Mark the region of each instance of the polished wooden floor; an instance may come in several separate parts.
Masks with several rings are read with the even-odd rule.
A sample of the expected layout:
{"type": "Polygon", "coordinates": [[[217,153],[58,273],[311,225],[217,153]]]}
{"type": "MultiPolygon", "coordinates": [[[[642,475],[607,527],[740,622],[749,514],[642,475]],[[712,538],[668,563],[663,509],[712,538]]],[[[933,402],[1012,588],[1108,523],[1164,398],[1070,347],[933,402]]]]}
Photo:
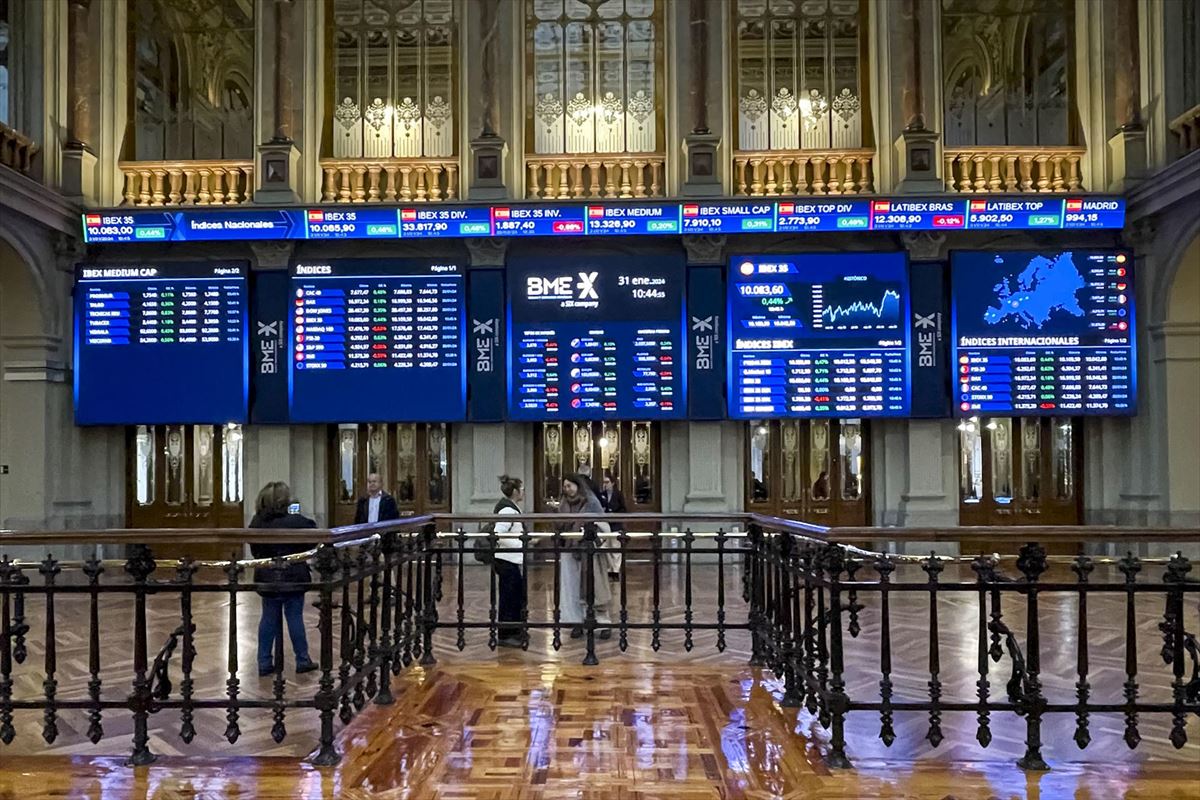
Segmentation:
{"type": "MultiPolygon", "coordinates": [[[[530,651],[488,651],[485,632],[467,631],[467,649],[457,652],[453,630],[437,634],[438,667],[404,673],[395,707],[368,709],[339,735],[347,757],[336,770],[317,771],[298,760],[315,746],[315,715],[306,711],[288,715],[289,738],[279,746],[269,738],[270,714],[244,715],[244,738],[233,748],[220,738],[225,716],[217,711],[200,715],[198,740],[187,747],[177,737],[178,720],[164,714],[154,716],[152,748],[163,756],[155,766],[134,771],[121,765],[129,740],[129,722],[117,714],[105,718],[107,738],[93,747],[81,735],[87,723],[81,712],[63,712],[64,730],[52,747],[42,742],[40,712],[20,712],[16,741],[0,750],[0,800],[46,797],[113,798],[388,798],[428,800],[491,800],[767,798],[910,798],[922,800],[1200,798],[1200,723],[1189,719],[1189,745],[1178,752],[1166,741],[1167,723],[1145,718],[1141,748],[1131,752],[1121,740],[1121,719],[1094,714],[1092,747],[1080,752],[1071,740],[1073,719],[1052,716],[1046,726],[1048,774],[1028,776],[1012,764],[1021,751],[1023,723],[1014,717],[994,717],[995,742],[986,751],[974,742],[974,714],[946,714],[947,741],[934,751],[924,739],[925,715],[898,714],[896,744],[889,750],[878,739],[878,719],[863,711],[849,715],[847,745],[854,769],[831,773],[820,758],[828,735],[808,715],[779,707],[780,685],[770,674],[746,668],[748,639],[731,631],[728,651],[717,654],[713,632],[697,633],[694,652],[685,654],[680,631],[664,634],[661,651],[651,650],[647,633],[632,633],[630,653],[619,654],[614,641],[600,645],[600,667],[580,667],[581,644],[568,641],[555,652],[546,633],[535,633],[530,651]]],[[[897,697],[921,698],[925,690],[927,598],[896,595],[893,602],[897,697]]],[[[964,599],[941,601],[943,675],[946,697],[974,697],[974,604],[964,599]]],[[[1051,697],[1069,697],[1074,687],[1074,603],[1043,596],[1044,674],[1051,697]]],[[[1095,697],[1118,696],[1123,674],[1121,599],[1096,597],[1091,612],[1095,697]]],[[[207,595],[197,603],[203,631],[198,691],[218,697],[225,681],[227,599],[207,595]]],[[[848,641],[848,685],[851,696],[869,700],[877,691],[876,616],[866,610],[860,639],[848,641]]],[[[59,622],[60,697],[82,696],[86,673],[86,631],[59,622]]],[[[1147,698],[1164,698],[1168,670],[1155,657],[1160,607],[1146,602],[1137,615],[1146,653],[1140,664],[1147,698]]],[[[105,639],[106,694],[116,697],[128,690],[128,634],[105,639]]],[[[31,656],[17,674],[17,696],[36,697],[41,689],[38,603],[31,602],[31,656]]],[[[467,571],[466,617],[486,618],[486,589],[481,570],[467,571]]],[[[711,618],[716,569],[696,567],[697,620],[711,618]]],[[[664,618],[681,619],[683,592],[678,571],[666,570],[664,618]]],[[[646,574],[634,565],[631,619],[647,617],[646,574]]],[[[173,604],[152,604],[155,642],[176,622],[173,604]]],[[[547,609],[548,573],[534,578],[531,605],[535,616],[547,609]]],[[[454,620],[455,572],[447,569],[442,620],[454,620]]],[[[731,620],[742,614],[738,574],[727,575],[731,620]]],[[[241,678],[249,696],[267,696],[271,685],[246,673],[241,678]]],[[[128,630],[128,607],[107,610],[115,630],[128,630]]],[[[253,666],[253,637],[239,636],[241,663],[253,666]]],[[[288,691],[313,691],[312,676],[303,676],[288,691]]],[[[257,600],[245,598],[245,620],[256,620],[257,600]]],[[[61,620],[73,619],[60,602],[61,620]]]]}

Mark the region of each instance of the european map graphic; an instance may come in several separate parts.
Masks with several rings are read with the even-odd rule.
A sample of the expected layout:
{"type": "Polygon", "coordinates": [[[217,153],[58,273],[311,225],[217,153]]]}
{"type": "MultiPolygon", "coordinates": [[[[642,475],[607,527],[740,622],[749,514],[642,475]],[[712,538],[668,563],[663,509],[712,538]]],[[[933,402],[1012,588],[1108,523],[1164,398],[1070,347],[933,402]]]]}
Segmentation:
{"type": "Polygon", "coordinates": [[[1083,317],[1085,313],[1077,298],[1077,293],[1086,286],[1086,281],[1074,261],[1071,252],[1064,252],[1051,258],[1039,255],[1033,256],[1019,274],[1007,276],[994,286],[996,305],[989,305],[984,314],[984,320],[990,325],[999,325],[1011,319],[1027,329],[1041,329],[1056,312],[1064,312],[1076,317],[1083,317]]]}

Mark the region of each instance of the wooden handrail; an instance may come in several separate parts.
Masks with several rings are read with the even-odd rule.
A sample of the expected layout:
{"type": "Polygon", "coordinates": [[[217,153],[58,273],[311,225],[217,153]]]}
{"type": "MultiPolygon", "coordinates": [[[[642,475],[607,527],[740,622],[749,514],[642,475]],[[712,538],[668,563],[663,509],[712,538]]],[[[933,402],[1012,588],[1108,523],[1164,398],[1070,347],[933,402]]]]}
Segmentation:
{"type": "Polygon", "coordinates": [[[325,529],[198,528],[194,529],[104,529],[53,531],[0,530],[0,551],[5,545],[56,544],[226,544],[289,542],[320,544],[336,544],[376,534],[411,531],[430,523],[451,529],[454,523],[475,524],[503,519],[536,523],[564,522],[591,519],[618,522],[758,524],[764,528],[847,543],[889,541],[958,542],[982,539],[1009,542],[1131,541],[1200,542],[1200,528],[1172,527],[1066,526],[975,526],[904,528],[884,527],[848,527],[828,528],[795,520],[744,512],[723,513],[638,513],[591,515],[567,513],[534,513],[514,515],[436,513],[402,518],[398,520],[325,529]]]}

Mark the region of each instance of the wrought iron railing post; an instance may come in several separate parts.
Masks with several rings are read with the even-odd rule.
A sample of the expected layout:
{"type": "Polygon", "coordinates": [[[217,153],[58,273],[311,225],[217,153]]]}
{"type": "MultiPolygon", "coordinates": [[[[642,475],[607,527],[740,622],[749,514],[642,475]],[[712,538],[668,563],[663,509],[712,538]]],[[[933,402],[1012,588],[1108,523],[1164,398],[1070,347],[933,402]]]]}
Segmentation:
{"type": "MultiPolygon", "coordinates": [[[[334,718],[338,703],[333,674],[334,649],[333,644],[333,598],[339,564],[337,551],[331,544],[323,544],[318,547],[315,558],[315,565],[320,581],[319,591],[320,677],[314,703],[320,718],[319,750],[312,762],[317,766],[332,766],[337,764],[341,757],[334,744],[334,718]]],[[[345,659],[349,655],[343,652],[340,658],[345,659]]]]}
{"type": "Polygon", "coordinates": [[[927,685],[930,699],[929,724],[926,739],[936,749],[944,739],[941,722],[941,710],[942,683],[940,677],[940,628],[938,608],[938,577],[944,568],[943,561],[932,551],[930,556],[922,561],[922,569],[926,572],[929,597],[928,656],[928,669],[930,678],[927,685]]]}
{"type": "Polygon", "coordinates": [[[972,569],[976,572],[978,589],[977,630],[977,670],[979,677],[976,682],[978,703],[976,740],[986,749],[993,739],[990,725],[989,635],[988,622],[988,587],[996,583],[995,560],[991,556],[981,555],[972,562],[972,569]]]}
{"type": "Polygon", "coordinates": [[[374,701],[376,705],[390,705],[394,703],[394,697],[391,691],[392,664],[395,657],[392,635],[392,619],[394,600],[393,575],[396,565],[396,534],[392,532],[383,533],[380,546],[383,558],[383,594],[381,610],[381,634],[379,644],[379,687],[374,701]]]}
{"type": "Polygon", "coordinates": [[[798,671],[795,659],[797,650],[792,600],[793,592],[791,563],[794,556],[792,537],[787,531],[779,533],[778,572],[780,584],[776,627],[780,658],[783,666],[784,692],[781,702],[782,707],[796,708],[801,705],[802,693],[798,684],[798,671]]]}
{"type": "Polygon", "coordinates": [[[1088,585],[1089,575],[1095,567],[1088,555],[1079,555],[1071,567],[1078,579],[1077,621],[1077,676],[1076,687],[1077,700],[1075,742],[1080,749],[1086,748],[1090,742],[1088,701],[1090,694],[1090,687],[1088,679],[1089,667],[1088,585]]]}
{"type": "Polygon", "coordinates": [[[829,754],[826,761],[833,768],[850,768],[850,763],[845,752],[845,719],[849,709],[849,699],[845,691],[845,685],[843,677],[844,659],[842,625],[841,574],[844,570],[844,556],[841,546],[832,543],[826,549],[823,560],[828,575],[830,599],[830,679],[828,697],[826,702],[832,723],[829,754]]]}
{"type": "Polygon", "coordinates": [[[892,657],[890,607],[890,577],[897,567],[888,555],[882,554],[875,560],[874,567],[879,577],[880,603],[880,667],[881,679],[879,683],[881,700],[879,737],[889,748],[895,740],[894,718],[892,706],[893,690],[893,683],[891,679],[892,657]]]}
{"type": "Polygon", "coordinates": [[[595,638],[597,621],[595,603],[595,560],[598,542],[598,529],[595,523],[590,521],[583,524],[583,558],[585,598],[586,602],[584,625],[586,652],[582,663],[586,666],[593,666],[599,664],[595,649],[595,638]]]}
{"type": "Polygon", "coordinates": [[[45,603],[46,614],[45,623],[44,681],[43,686],[45,701],[43,712],[43,740],[52,745],[58,736],[57,697],[58,682],[56,677],[57,671],[57,622],[55,581],[61,570],[58,561],[50,554],[40,563],[39,570],[46,590],[45,603]]]}
{"type": "Polygon", "coordinates": [[[1170,643],[1170,660],[1173,675],[1172,688],[1173,707],[1170,740],[1176,749],[1182,749],[1187,742],[1187,709],[1187,685],[1184,680],[1184,656],[1185,622],[1184,593],[1176,588],[1183,585],[1191,568],[1190,560],[1178,552],[1168,563],[1163,581],[1171,587],[1167,599],[1167,605],[1171,609],[1168,636],[1170,643]]]}
{"type": "Polygon", "coordinates": [[[422,528],[423,579],[422,638],[423,642],[420,666],[431,666],[437,662],[433,651],[432,637],[438,621],[437,598],[440,594],[440,587],[435,586],[435,556],[438,570],[440,567],[440,554],[436,552],[437,540],[436,524],[430,523],[422,528]]]}
{"type": "Polygon", "coordinates": [[[748,665],[759,668],[764,665],[763,627],[764,621],[763,598],[762,551],[764,538],[762,526],[753,521],[748,527],[748,539],[747,564],[749,573],[748,610],[748,620],[751,636],[751,657],[748,665]]]}
{"type": "Polygon", "coordinates": [[[133,654],[134,678],[128,704],[134,718],[133,752],[125,763],[130,766],[143,766],[151,763],[157,758],[149,749],[148,720],[154,701],[147,673],[148,667],[146,597],[147,580],[156,566],[149,548],[143,545],[133,545],[124,569],[133,579],[135,588],[134,631],[133,654]]]}
{"type": "Polygon", "coordinates": [[[0,742],[6,745],[11,744],[16,733],[13,723],[12,672],[13,665],[12,648],[12,626],[10,622],[10,595],[8,588],[15,573],[15,568],[12,562],[6,555],[0,558],[0,588],[5,589],[0,595],[0,742]]]}
{"type": "Polygon", "coordinates": [[[1118,562],[1118,568],[1124,576],[1127,589],[1126,596],[1125,637],[1125,662],[1126,680],[1123,686],[1125,703],[1125,721],[1124,740],[1130,749],[1136,748],[1141,740],[1138,724],[1138,714],[1136,706],[1139,689],[1138,683],[1136,597],[1135,589],[1137,576],[1142,567],[1141,561],[1130,552],[1118,562]]]}
{"type": "Polygon", "coordinates": [[[1044,771],[1049,769],[1042,756],[1041,724],[1046,705],[1039,676],[1040,668],[1040,632],[1038,608],[1038,579],[1047,567],[1046,554],[1044,548],[1033,542],[1022,547],[1016,565],[1025,578],[1027,595],[1026,652],[1027,675],[1021,704],[1026,720],[1026,754],[1016,763],[1025,770],[1044,771]]]}
{"type": "Polygon", "coordinates": [[[89,679],[87,687],[89,700],[92,704],[88,714],[89,722],[87,733],[88,740],[95,744],[99,742],[103,736],[102,713],[100,706],[102,681],[100,675],[99,579],[105,568],[94,552],[84,563],[82,570],[88,580],[89,590],[89,679]]]}

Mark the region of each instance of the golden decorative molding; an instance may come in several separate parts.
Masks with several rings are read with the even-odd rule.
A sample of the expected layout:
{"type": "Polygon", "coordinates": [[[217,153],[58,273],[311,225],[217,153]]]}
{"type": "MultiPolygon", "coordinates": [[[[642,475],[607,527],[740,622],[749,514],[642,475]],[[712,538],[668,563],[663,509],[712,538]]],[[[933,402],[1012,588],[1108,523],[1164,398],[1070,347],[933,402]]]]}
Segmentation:
{"type": "Polygon", "coordinates": [[[838,195],[869,194],[874,192],[872,161],[876,151],[869,148],[856,149],[814,150],[736,151],[733,155],[733,190],[735,195],[744,196],[838,195]]]}
{"type": "Polygon", "coordinates": [[[529,199],[608,198],[634,199],[665,196],[665,156],[660,153],[632,154],[610,154],[606,153],[559,156],[525,156],[527,175],[526,194],[529,199]]]}
{"type": "Polygon", "coordinates": [[[436,202],[452,200],[458,197],[459,163],[457,158],[442,159],[432,158],[389,158],[333,159],[320,160],[323,177],[322,202],[352,203],[397,202],[436,202]]]}
{"type": "Polygon", "coordinates": [[[1045,146],[1025,147],[994,146],[990,147],[944,149],[944,181],[948,191],[968,193],[1042,193],[1076,191],[1082,190],[1080,163],[1086,153],[1086,148],[1070,146],[1052,147],[1045,146]]]}
{"type": "Polygon", "coordinates": [[[1200,149],[1200,103],[1171,121],[1169,125],[1170,130],[1179,138],[1181,150],[1186,153],[1200,149]]]}
{"type": "Polygon", "coordinates": [[[203,206],[218,205],[236,205],[251,202],[253,197],[254,163],[250,160],[220,160],[154,161],[120,162],[118,166],[124,177],[124,205],[142,207],[193,205],[203,206]]]}
{"type": "Polygon", "coordinates": [[[41,147],[30,138],[5,124],[0,123],[0,165],[13,169],[27,176],[31,176],[33,161],[41,147]]]}

